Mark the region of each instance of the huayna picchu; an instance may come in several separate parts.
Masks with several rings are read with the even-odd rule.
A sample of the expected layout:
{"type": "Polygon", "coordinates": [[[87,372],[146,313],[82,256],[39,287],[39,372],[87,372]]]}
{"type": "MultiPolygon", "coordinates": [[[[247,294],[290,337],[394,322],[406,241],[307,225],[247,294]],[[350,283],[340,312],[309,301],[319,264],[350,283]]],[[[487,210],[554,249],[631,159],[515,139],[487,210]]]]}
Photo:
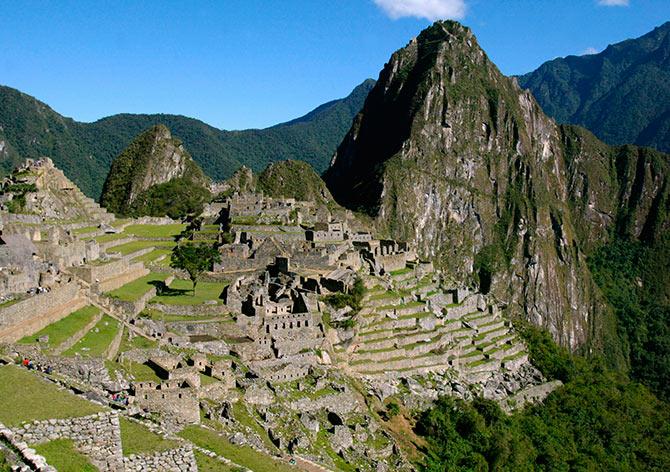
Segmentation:
{"type": "Polygon", "coordinates": [[[144,130],[112,163],[99,205],[80,191],[48,157],[24,160],[0,185],[0,471],[272,471],[613,470],[666,470],[670,463],[670,411],[664,402],[666,373],[644,378],[640,344],[653,340],[655,360],[668,361],[662,323],[651,323],[651,313],[670,313],[662,300],[649,304],[647,296],[667,289],[662,267],[670,258],[668,156],[652,149],[608,146],[580,127],[555,124],[514,78],[504,77],[481,49],[470,29],[452,21],[437,21],[390,57],[322,179],[306,161],[275,161],[259,173],[243,165],[226,180],[212,181],[164,124],[144,130]],[[634,337],[634,324],[641,323],[648,338],[634,337]],[[646,380],[654,393],[626,375],[646,380]],[[659,273],[639,270],[640,260],[659,273]]]}

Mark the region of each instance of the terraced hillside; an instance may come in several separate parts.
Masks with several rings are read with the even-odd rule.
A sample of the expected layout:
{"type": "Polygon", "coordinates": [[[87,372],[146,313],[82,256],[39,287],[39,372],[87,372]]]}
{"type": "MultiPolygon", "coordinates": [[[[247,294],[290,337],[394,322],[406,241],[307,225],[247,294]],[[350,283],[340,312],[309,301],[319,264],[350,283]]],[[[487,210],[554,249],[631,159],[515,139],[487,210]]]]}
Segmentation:
{"type": "Polygon", "coordinates": [[[527,351],[509,323],[495,305],[488,305],[482,295],[461,290],[442,288],[436,273],[432,272],[429,264],[421,264],[389,274],[387,278],[369,277],[365,283],[371,287],[363,298],[362,308],[357,316],[357,334],[340,354],[358,375],[367,377],[395,375],[400,377],[439,372],[456,371],[466,380],[474,382],[502,369],[513,371],[528,361],[527,351]]]}

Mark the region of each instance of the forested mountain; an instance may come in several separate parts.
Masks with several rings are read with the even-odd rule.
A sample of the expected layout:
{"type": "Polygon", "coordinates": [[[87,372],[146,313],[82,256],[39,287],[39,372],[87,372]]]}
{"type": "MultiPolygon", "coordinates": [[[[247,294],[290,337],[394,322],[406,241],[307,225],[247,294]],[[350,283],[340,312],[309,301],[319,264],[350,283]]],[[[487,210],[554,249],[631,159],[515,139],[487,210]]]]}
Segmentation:
{"type": "Polygon", "coordinates": [[[81,123],[62,116],[40,101],[9,87],[0,87],[0,172],[7,174],[22,158],[48,156],[88,195],[99,198],[104,180],[112,161],[138,135],[152,126],[162,124],[168,127],[174,136],[182,141],[195,160],[212,179],[226,179],[243,164],[259,172],[272,162],[289,159],[299,159],[310,163],[320,172],[326,168],[335,149],[350,126],[352,118],[358,112],[374,81],[366,80],[354,89],[348,97],[326,103],[300,118],[268,128],[237,131],[220,130],[195,119],[177,115],[156,114],[152,115],[123,114],[107,117],[92,123],[81,123]]]}
{"type": "Polygon", "coordinates": [[[536,70],[517,78],[522,87],[530,89],[546,113],[561,123],[570,123],[584,126],[602,140],[610,144],[634,144],[653,147],[665,152],[670,152],[670,21],[642,36],[611,45],[598,54],[559,58],[545,63],[536,70]]]}
{"type": "Polygon", "coordinates": [[[210,182],[179,140],[175,139],[164,125],[156,125],[139,135],[113,162],[104,184],[100,204],[117,215],[150,216],[169,216],[175,218],[181,218],[191,213],[200,213],[203,205],[211,196],[208,189],[210,182]]]}

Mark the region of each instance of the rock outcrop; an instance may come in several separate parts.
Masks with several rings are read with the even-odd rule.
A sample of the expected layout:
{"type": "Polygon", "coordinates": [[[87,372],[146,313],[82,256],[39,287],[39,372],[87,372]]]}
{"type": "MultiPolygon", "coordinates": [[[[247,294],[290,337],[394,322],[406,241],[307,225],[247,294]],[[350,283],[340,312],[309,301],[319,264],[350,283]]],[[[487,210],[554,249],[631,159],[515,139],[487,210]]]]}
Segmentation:
{"type": "Polygon", "coordinates": [[[325,178],[336,200],[347,207],[365,211],[374,217],[379,230],[391,237],[416,242],[421,256],[431,259],[461,280],[469,280],[531,321],[550,330],[556,339],[568,347],[602,348],[603,340],[614,331],[611,317],[601,301],[586,264],[587,253],[615,230],[634,237],[653,238],[668,228],[668,157],[660,153],[628,146],[612,149],[581,128],[559,126],[544,114],[530,92],[521,90],[513,79],[503,76],[480,48],[471,30],[455,22],[437,22],[392,56],[335,155],[325,178]]]}
{"type": "Polygon", "coordinates": [[[146,193],[155,187],[179,179],[184,179],[184,183],[196,187],[205,188],[209,185],[209,180],[187,152],[180,141],[172,137],[170,131],[164,125],[158,125],[151,128],[140,135],[114,160],[104,185],[101,200],[101,204],[111,211],[117,214],[130,214],[139,201],[147,197],[146,193]]]}

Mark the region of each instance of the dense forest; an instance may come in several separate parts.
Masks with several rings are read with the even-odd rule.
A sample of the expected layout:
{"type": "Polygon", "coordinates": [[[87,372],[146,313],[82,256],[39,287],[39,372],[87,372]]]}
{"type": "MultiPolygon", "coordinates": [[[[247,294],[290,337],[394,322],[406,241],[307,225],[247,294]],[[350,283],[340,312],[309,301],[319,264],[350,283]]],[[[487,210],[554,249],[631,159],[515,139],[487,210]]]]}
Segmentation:
{"type": "Polygon", "coordinates": [[[425,471],[479,471],[498,470],[521,471],[546,470],[667,471],[670,467],[670,408],[640,383],[629,380],[623,373],[611,371],[598,359],[587,359],[573,355],[555,345],[549,334],[534,327],[525,326],[521,328],[528,345],[532,361],[548,378],[562,380],[564,385],[550,394],[543,403],[506,415],[495,402],[479,398],[470,403],[451,398],[442,398],[419,418],[416,429],[426,439],[425,458],[420,467],[425,471]]]}
{"type": "Polygon", "coordinates": [[[290,159],[298,159],[308,162],[319,172],[325,170],[336,148],[350,127],[353,118],[361,108],[375,81],[368,79],[355,88],[348,97],[323,104],[300,118],[267,128],[236,131],[221,130],[195,119],[177,115],[158,114],[148,115],[121,114],[108,117],[92,123],[82,123],[62,116],[40,101],[15,89],[0,86],[0,175],[7,174],[24,158],[51,157],[56,165],[88,195],[96,199],[100,196],[103,184],[111,163],[136,136],[154,125],[162,124],[168,127],[176,138],[180,139],[196,161],[209,177],[218,180],[228,178],[243,164],[260,173],[269,163],[290,159]]]}

